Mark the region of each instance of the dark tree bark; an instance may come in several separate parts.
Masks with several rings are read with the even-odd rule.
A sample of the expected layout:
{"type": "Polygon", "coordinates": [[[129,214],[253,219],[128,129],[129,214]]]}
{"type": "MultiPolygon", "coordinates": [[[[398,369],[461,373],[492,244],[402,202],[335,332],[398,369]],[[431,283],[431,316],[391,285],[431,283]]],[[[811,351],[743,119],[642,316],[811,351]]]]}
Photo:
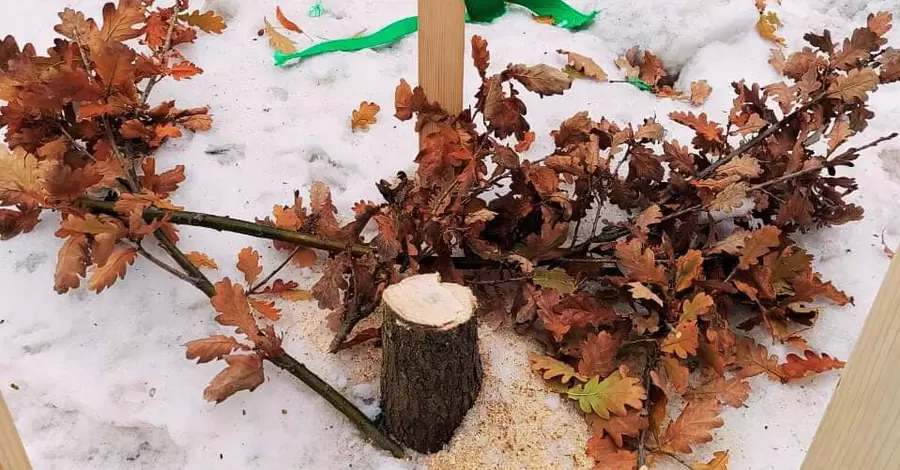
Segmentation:
{"type": "Polygon", "coordinates": [[[436,273],[411,277],[385,290],[381,309],[383,316],[383,366],[381,384],[383,418],[386,429],[403,444],[419,452],[429,453],[438,451],[449,441],[476,399],[482,385],[482,367],[478,349],[476,321],[474,316],[475,300],[470,290],[457,284],[441,283],[436,273]]]}

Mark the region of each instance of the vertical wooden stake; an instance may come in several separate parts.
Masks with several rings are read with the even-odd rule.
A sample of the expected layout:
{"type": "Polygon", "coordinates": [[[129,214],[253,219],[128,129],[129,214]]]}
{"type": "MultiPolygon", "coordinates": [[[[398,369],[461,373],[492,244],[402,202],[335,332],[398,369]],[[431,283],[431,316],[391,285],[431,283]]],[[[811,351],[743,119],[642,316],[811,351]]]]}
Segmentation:
{"type": "MultiPolygon", "coordinates": [[[[419,83],[430,101],[435,101],[447,112],[454,116],[462,110],[463,98],[463,68],[465,45],[465,7],[464,0],[418,0],[418,65],[419,83]]],[[[422,131],[420,138],[428,134],[430,129],[427,125],[422,131]]]]}
{"type": "Polygon", "coordinates": [[[0,470],[32,470],[20,437],[14,424],[11,414],[8,409],[3,398],[2,393],[0,393],[0,470]]]}
{"type": "Polygon", "coordinates": [[[900,357],[900,256],[896,256],[883,281],[854,350],[843,373],[803,464],[802,470],[836,470],[859,469],[896,470],[900,467],[900,371],[897,362],[900,357]]]}

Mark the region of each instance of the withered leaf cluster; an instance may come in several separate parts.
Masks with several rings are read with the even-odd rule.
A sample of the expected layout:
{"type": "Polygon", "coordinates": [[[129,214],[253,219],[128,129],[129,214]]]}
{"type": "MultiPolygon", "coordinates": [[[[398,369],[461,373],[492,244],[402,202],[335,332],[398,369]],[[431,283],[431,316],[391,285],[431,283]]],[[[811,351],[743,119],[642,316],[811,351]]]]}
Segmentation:
{"type": "MultiPolygon", "coordinates": [[[[396,90],[396,117],[416,120],[416,130],[429,129],[417,158],[417,173],[378,183],[385,202],[363,205],[375,222],[374,260],[342,254],[332,257],[314,293],[322,306],[340,313],[336,345],[344,341],[357,321],[371,313],[379,292],[396,279],[414,273],[438,271],[445,280],[467,284],[477,292],[485,311],[507,317],[519,332],[536,336],[546,345],[547,354],[530,358],[547,383],[582,408],[595,433],[587,448],[600,468],[637,469],[639,446],[656,459],[691,451],[695,445],[712,440],[713,429],[722,426],[721,406],[741,406],[751,393],[748,378],[761,374],[781,383],[844,366],[842,361],[811,349],[802,333],[816,323],[821,301],[844,305],[853,299],[816,273],[812,256],[794,241],[795,234],[861,219],[864,209],[845,200],[858,186],[854,178],[837,174],[841,167],[853,166],[861,151],[896,135],[879,138],[859,148],[845,148],[847,139],[865,130],[873,115],[866,102],[878,85],[900,79],[896,50],[885,46],[891,15],[879,12],[842,44],[833,42],[828,32],[807,35],[810,46],[783,59],[784,80],[764,86],[735,81],[733,105],[724,123],[690,111],[671,113],[668,118],[694,132],[690,143],[667,138],[665,127],[654,119],[623,125],[580,111],[551,133],[555,150],[534,162],[523,158],[506,140],[526,141],[530,128],[520,87],[543,96],[565,93],[572,81],[548,66],[511,65],[491,76],[487,41],[472,37],[472,57],[482,81],[474,107],[450,116],[403,80],[396,90]],[[763,328],[775,340],[799,351],[782,362],[746,333],[763,328]],[[598,214],[609,207],[625,215],[618,221],[602,220],[598,214]],[[667,409],[671,395],[687,402],[679,411],[667,409]],[[355,292],[375,279],[375,289],[355,292]]],[[[646,79],[657,84],[666,72],[649,64],[646,79]]],[[[729,455],[721,451],[707,465],[724,465],[729,455]]],[[[643,64],[656,60],[645,53],[643,64]]]]}

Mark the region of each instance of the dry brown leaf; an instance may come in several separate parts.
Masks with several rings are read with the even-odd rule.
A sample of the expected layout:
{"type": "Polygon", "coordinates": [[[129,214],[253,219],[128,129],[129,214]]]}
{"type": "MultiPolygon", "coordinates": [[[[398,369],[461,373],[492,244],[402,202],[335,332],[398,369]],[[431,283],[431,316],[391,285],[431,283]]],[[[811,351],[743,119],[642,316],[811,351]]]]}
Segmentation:
{"type": "Polygon", "coordinates": [[[487,41],[478,35],[473,35],[471,39],[472,53],[472,58],[481,78],[485,78],[487,69],[490,63],[490,54],[487,47],[488,45],[487,41]]]}
{"type": "Polygon", "coordinates": [[[660,359],[659,367],[657,371],[651,371],[651,377],[657,385],[665,390],[672,390],[679,394],[684,393],[687,387],[690,373],[689,369],[683,365],[681,360],[664,354],[660,359]]]}
{"type": "Polygon", "coordinates": [[[567,65],[582,75],[600,82],[607,81],[608,77],[605,71],[589,57],[576,53],[559,49],[556,51],[567,56],[567,65]]]}
{"type": "Polygon", "coordinates": [[[729,461],[729,452],[716,451],[713,458],[709,461],[705,463],[696,463],[691,466],[691,470],[728,470],[727,466],[729,461]]]}
{"type": "Polygon", "coordinates": [[[588,440],[587,449],[587,454],[596,462],[595,470],[634,470],[637,466],[637,453],[617,447],[613,441],[608,437],[601,437],[601,434],[595,434],[588,440]]]}
{"type": "Polygon", "coordinates": [[[269,45],[275,50],[284,54],[290,54],[296,52],[296,46],[291,40],[279,32],[266,20],[264,30],[269,39],[269,45]]]}
{"type": "Polygon", "coordinates": [[[641,242],[635,239],[628,242],[624,242],[620,241],[616,246],[616,255],[619,267],[626,276],[633,280],[643,282],[650,282],[662,285],[666,285],[665,271],[663,266],[656,264],[654,253],[651,249],[644,249],[641,242]]]}
{"type": "Polygon", "coordinates": [[[781,231],[776,227],[768,225],[761,229],[750,234],[742,242],[744,246],[739,261],[738,269],[745,270],[754,265],[758,264],[758,258],[781,244],[780,239],[781,231]]]}
{"type": "Polygon", "coordinates": [[[626,406],[639,410],[643,408],[643,401],[646,397],[646,390],[640,385],[641,379],[634,377],[629,377],[626,366],[620,366],[619,370],[613,373],[601,381],[599,376],[592,377],[586,384],[579,383],[568,390],[568,397],[579,402],[580,409],[585,413],[595,413],[602,418],[607,419],[612,415],[625,416],[629,413],[626,406]]]}
{"type": "Polygon", "coordinates": [[[375,103],[367,102],[360,102],[360,107],[352,112],[351,123],[351,129],[354,131],[362,129],[368,129],[370,125],[375,123],[377,121],[376,116],[380,110],[380,106],[375,103]]]}
{"type": "Polygon", "coordinates": [[[186,254],[187,259],[195,266],[199,268],[207,268],[217,270],[218,268],[216,262],[212,258],[205,254],[197,251],[193,251],[186,254]]]}
{"type": "Polygon", "coordinates": [[[222,357],[229,365],[213,379],[204,391],[204,400],[219,403],[241,390],[253,391],[264,382],[264,378],[262,358],[258,354],[246,355],[232,355],[222,357]]]}
{"type": "Polygon", "coordinates": [[[689,453],[693,450],[691,446],[712,441],[711,433],[713,429],[723,426],[724,422],[720,416],[719,403],[715,400],[704,400],[689,403],[675,420],[667,427],[662,445],[665,450],[682,453],[689,453]]]}
{"type": "Polygon", "coordinates": [[[848,119],[841,114],[835,121],[828,135],[828,150],[829,154],[833,153],[837,148],[853,135],[853,132],[850,126],[848,119]]]}
{"type": "Polygon", "coordinates": [[[697,400],[716,399],[722,403],[739,409],[749,397],[751,389],[749,382],[738,377],[727,379],[718,376],[696,388],[689,390],[684,394],[684,398],[690,400],[697,400]]]}
{"type": "Polygon", "coordinates": [[[659,330],[659,316],[654,312],[646,317],[636,315],[632,317],[634,329],[638,334],[653,333],[659,330]]]}
{"type": "Polygon", "coordinates": [[[275,301],[266,301],[250,298],[248,300],[251,307],[264,317],[272,321],[276,321],[280,319],[281,315],[281,310],[275,307],[275,301]]]}
{"type": "Polygon", "coordinates": [[[647,139],[655,142],[659,142],[664,138],[665,130],[661,124],[657,123],[654,118],[649,118],[634,132],[634,139],[637,140],[647,139]]]}
{"type": "Polygon", "coordinates": [[[702,252],[698,250],[688,250],[686,254],[679,258],[676,262],[675,288],[677,292],[687,289],[691,286],[694,280],[698,278],[702,270],[703,260],[702,252]]]}
{"type": "Polygon", "coordinates": [[[217,16],[213,11],[208,11],[200,15],[199,9],[191,13],[185,13],[178,16],[180,20],[184,21],[190,25],[195,26],[207,33],[221,34],[226,29],[226,25],[223,18],[221,16],[217,16]]]}
{"type": "Polygon", "coordinates": [[[803,358],[795,354],[788,354],[785,363],[781,365],[781,370],[787,379],[796,379],[804,377],[811,374],[820,373],[830,370],[837,369],[844,367],[846,363],[836,359],[826,354],[818,355],[812,351],[806,350],[803,358]]]}
{"type": "Polygon", "coordinates": [[[829,87],[827,91],[829,96],[835,96],[846,102],[851,103],[855,101],[864,102],[868,99],[868,92],[874,90],[877,86],[879,82],[879,77],[871,67],[867,67],[862,69],[851,69],[846,76],[838,77],[829,87]]]}
{"type": "Polygon", "coordinates": [[[412,89],[405,79],[401,79],[400,83],[395,90],[395,115],[399,120],[404,121],[411,119],[413,115],[412,103],[413,97],[412,89]]]}
{"type": "Polygon", "coordinates": [[[607,331],[603,331],[598,334],[589,334],[581,344],[580,350],[582,355],[578,365],[578,372],[585,377],[599,376],[605,377],[616,369],[616,356],[618,343],[607,331]]]}
{"type": "Polygon", "coordinates": [[[529,90],[542,96],[546,96],[562,94],[572,86],[572,78],[560,70],[544,64],[529,66],[519,64],[511,66],[507,69],[511,77],[518,81],[529,90]]]}
{"type": "Polygon", "coordinates": [[[749,184],[745,182],[738,182],[727,187],[717,194],[715,198],[709,206],[709,210],[720,211],[727,213],[731,213],[736,208],[742,206],[747,196],[747,192],[749,188],[749,184]]]}
{"type": "Polygon", "coordinates": [[[786,378],[778,362],[777,356],[769,355],[768,351],[764,346],[757,343],[751,339],[744,337],[739,340],[735,364],[741,369],[735,375],[740,378],[748,378],[765,372],[769,378],[776,381],[784,381],[786,378]]]}
{"type": "Polygon", "coordinates": [[[137,255],[137,248],[121,246],[115,248],[103,265],[94,269],[89,282],[89,288],[99,294],[106,288],[110,287],[119,278],[124,279],[128,265],[132,265],[137,255]]]}
{"type": "Polygon", "coordinates": [[[529,150],[531,146],[535,141],[536,135],[534,131],[528,131],[524,133],[524,138],[514,146],[515,152],[525,152],[529,150]]]}
{"type": "Polygon", "coordinates": [[[662,342],[660,345],[660,350],[667,353],[674,354],[683,359],[695,355],[699,346],[699,332],[696,322],[680,322],[675,330],[671,331],[662,342]]]}
{"type": "Polygon", "coordinates": [[[768,62],[779,74],[783,73],[785,66],[786,62],[786,58],[783,52],[780,48],[774,48],[770,50],[771,54],[768,62]]]}
{"type": "Polygon", "coordinates": [[[627,284],[632,287],[632,297],[637,300],[638,299],[645,299],[650,300],[656,303],[661,306],[663,305],[663,301],[651,290],[647,286],[640,282],[632,282],[627,284]]]}
{"type": "Polygon", "coordinates": [[[217,322],[223,325],[236,327],[239,333],[243,333],[252,341],[256,342],[260,335],[260,331],[253,317],[250,313],[248,300],[241,285],[232,283],[227,277],[215,284],[216,294],[209,300],[219,314],[215,318],[217,322]]]}
{"type": "Polygon", "coordinates": [[[535,371],[542,372],[542,377],[546,380],[551,380],[558,377],[563,384],[568,383],[573,378],[583,382],[588,378],[580,374],[571,366],[554,358],[548,356],[529,353],[528,356],[529,360],[532,364],[531,368],[535,371]]]}
{"type": "Polygon", "coordinates": [[[291,31],[298,33],[303,34],[304,32],[298,25],[287,18],[283,13],[280,6],[276,6],[276,18],[283,27],[291,31]]]}
{"type": "Polygon", "coordinates": [[[251,247],[245,247],[240,252],[238,256],[237,268],[244,274],[245,282],[250,287],[261,273],[263,269],[260,263],[260,256],[258,252],[251,247]]]}
{"type": "Polygon", "coordinates": [[[707,101],[712,91],[712,88],[706,80],[699,80],[691,83],[690,87],[691,91],[690,100],[691,105],[696,107],[701,106],[707,101]]]}
{"type": "Polygon", "coordinates": [[[614,62],[617,67],[622,70],[627,78],[637,78],[640,74],[640,68],[635,66],[624,56],[619,56],[614,62]]]}
{"type": "Polygon", "coordinates": [[[595,435],[601,436],[605,433],[619,447],[624,447],[623,436],[637,437],[642,429],[646,429],[648,424],[646,418],[641,416],[640,412],[632,412],[625,416],[617,416],[613,415],[608,419],[600,418],[590,414],[587,419],[591,427],[594,431],[595,435]]]}
{"type": "Polygon", "coordinates": [[[682,308],[682,313],[680,317],[680,321],[685,322],[689,322],[696,321],[698,317],[705,314],[713,308],[715,304],[713,298],[704,292],[698,292],[692,299],[684,301],[682,308]]]}
{"type": "Polygon", "coordinates": [[[197,363],[206,363],[211,361],[220,359],[238,349],[245,350],[250,350],[247,346],[236,341],[234,337],[219,335],[215,335],[205,338],[191,341],[185,344],[186,350],[186,358],[190,360],[198,359],[197,363]]]}
{"type": "Polygon", "coordinates": [[[780,37],[776,34],[777,30],[783,25],[775,12],[769,12],[765,13],[760,13],[756,28],[761,37],[778,45],[784,47],[786,43],[784,38],[780,37]]]}
{"type": "Polygon", "coordinates": [[[640,67],[640,78],[643,82],[651,87],[656,87],[660,79],[667,76],[667,73],[664,68],[661,60],[655,55],[649,51],[644,51],[644,55],[642,63],[640,67]]]}
{"type": "Polygon", "coordinates": [[[85,277],[88,260],[88,243],[87,236],[83,234],[73,234],[67,238],[59,251],[55,276],[55,289],[57,293],[65,293],[70,289],[78,288],[80,284],[80,277],[85,277]]]}
{"type": "Polygon", "coordinates": [[[762,169],[757,159],[750,156],[741,156],[733,159],[727,163],[721,166],[716,170],[716,174],[725,177],[735,175],[745,178],[754,178],[758,176],[762,173],[762,169]]]}

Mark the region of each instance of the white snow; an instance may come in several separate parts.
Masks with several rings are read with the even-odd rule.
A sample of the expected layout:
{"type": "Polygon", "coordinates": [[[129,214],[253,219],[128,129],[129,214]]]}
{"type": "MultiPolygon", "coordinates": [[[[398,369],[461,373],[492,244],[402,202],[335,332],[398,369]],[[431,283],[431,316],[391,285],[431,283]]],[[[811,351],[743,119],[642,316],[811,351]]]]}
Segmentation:
{"type": "MultiPolygon", "coordinates": [[[[181,343],[219,331],[208,303],[195,289],[139,259],[124,280],[99,296],[83,289],[61,297],[52,292],[52,279],[58,245],[52,213],[34,233],[0,244],[0,383],[36,469],[389,469],[424,468],[423,462],[399,462],[363,442],[353,426],[292,376],[268,367],[266,384],[253,393],[242,393],[215,407],[203,401],[201,391],[221,365],[196,366],[185,359],[181,343]]],[[[186,164],[188,179],[173,199],[189,209],[246,218],[265,215],[275,203],[289,202],[293,189],[305,190],[317,178],[332,186],[337,207],[344,209],[361,198],[378,200],[374,182],[411,168],[417,145],[411,125],[391,118],[394,88],[401,77],[416,82],[416,40],[412,36],[389,48],[315,57],[289,69],[274,68],[265,39],[256,37],[264,16],[274,17],[275,0],[216,0],[232,17],[222,37],[203,36],[185,54],[206,71],[201,77],[179,83],[165,82],[154,90],[154,100],[175,99],[184,107],[209,105],[215,115],[214,131],[177,140],[158,153],[160,168],[186,164]],[[352,133],[349,114],[362,100],[378,102],[383,108],[370,132],[352,133]]],[[[564,64],[554,50],[561,48],[592,56],[613,78],[621,76],[612,61],[634,44],[655,50],[673,71],[681,69],[680,84],[705,78],[715,89],[704,110],[720,120],[732,103],[731,80],[766,83],[778,78],[767,62],[771,45],[756,35],[753,0],[572,0],[580,10],[602,9],[593,27],[576,33],[538,23],[519,7],[491,25],[469,25],[466,32],[487,38],[495,67],[511,62],[564,64]]],[[[857,299],[854,306],[828,309],[808,336],[813,347],[847,359],[888,264],[879,239],[882,232],[893,247],[900,242],[896,205],[900,195],[900,143],[892,142],[863,154],[853,173],[862,187],[853,200],[867,208],[864,221],[803,236],[802,242],[816,257],[818,270],[857,299]]],[[[720,449],[730,449],[733,469],[797,469],[839,376],[833,372],[790,387],[756,378],[747,408],[728,410],[715,442],[701,448],[698,458],[720,449]]],[[[529,120],[540,138],[527,155],[537,159],[551,148],[546,134],[568,116],[584,109],[624,124],[655,115],[668,125],[667,113],[687,105],[656,98],[627,85],[578,82],[565,97],[539,99],[525,93],[529,120]]],[[[309,303],[299,303],[278,325],[286,334],[286,349],[374,416],[377,411],[377,377],[357,378],[353,354],[324,355],[324,344],[300,321],[325,317],[309,303]]],[[[377,28],[415,12],[414,0],[323,0],[330,13],[316,20],[305,15],[313,0],[281,3],[285,13],[313,35],[334,39],[377,28]]],[[[900,11],[900,0],[786,0],[779,11],[790,50],[801,47],[803,33],[828,27],[840,39],[876,10],[900,11]]],[[[0,31],[43,49],[50,45],[57,12],[67,5],[99,18],[102,0],[0,0],[0,31]]],[[[270,265],[282,259],[265,241],[200,229],[181,228],[183,249],[204,251],[218,261],[224,275],[235,277],[234,259],[241,246],[253,245],[270,265]]],[[[900,87],[883,85],[871,102],[876,115],[864,136],[880,136],[900,128],[900,87]]],[[[292,270],[288,275],[308,285],[317,277],[316,270],[292,270]]],[[[466,95],[473,96],[478,79],[474,68],[466,67],[466,95]]],[[[524,358],[516,369],[493,363],[494,372],[525,376],[524,358]]],[[[672,125],[669,133],[683,141],[690,140],[686,131],[672,125]]],[[[897,26],[890,36],[900,43],[897,26]]]]}

